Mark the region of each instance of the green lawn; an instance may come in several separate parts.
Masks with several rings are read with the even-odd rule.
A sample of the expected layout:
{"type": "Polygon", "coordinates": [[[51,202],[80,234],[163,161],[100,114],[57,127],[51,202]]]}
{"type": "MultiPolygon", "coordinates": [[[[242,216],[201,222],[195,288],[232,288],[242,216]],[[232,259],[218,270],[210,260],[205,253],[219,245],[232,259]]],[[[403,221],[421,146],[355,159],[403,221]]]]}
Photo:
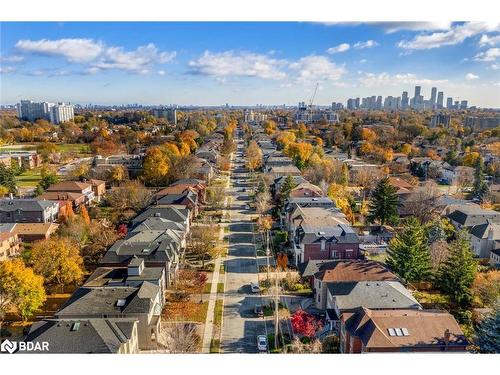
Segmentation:
{"type": "Polygon", "coordinates": [[[367,258],[371,260],[379,262],[385,264],[387,259],[387,253],[383,253],[375,255],[367,255],[367,258]]]}
{"type": "MultiPolygon", "coordinates": [[[[204,287],[204,293],[210,293],[211,291],[212,283],[206,283],[204,287]]],[[[224,293],[224,283],[218,283],[217,286],[217,293],[224,293]]]]}
{"type": "Polygon", "coordinates": [[[79,154],[90,154],[90,150],[87,144],[70,144],[66,143],[62,144],[56,144],[58,151],[63,152],[73,152],[79,154]]]}
{"type": "Polygon", "coordinates": [[[36,187],[41,179],[40,169],[39,168],[35,168],[33,169],[27,170],[20,175],[15,177],[16,181],[16,184],[21,187],[36,187]]]}
{"type": "Polygon", "coordinates": [[[220,353],[220,340],[218,339],[213,339],[211,340],[210,349],[210,353],[220,353]]]}
{"type": "Polygon", "coordinates": [[[217,299],[215,303],[214,314],[214,324],[218,326],[220,326],[222,321],[223,305],[223,300],[221,299],[217,299]]]}

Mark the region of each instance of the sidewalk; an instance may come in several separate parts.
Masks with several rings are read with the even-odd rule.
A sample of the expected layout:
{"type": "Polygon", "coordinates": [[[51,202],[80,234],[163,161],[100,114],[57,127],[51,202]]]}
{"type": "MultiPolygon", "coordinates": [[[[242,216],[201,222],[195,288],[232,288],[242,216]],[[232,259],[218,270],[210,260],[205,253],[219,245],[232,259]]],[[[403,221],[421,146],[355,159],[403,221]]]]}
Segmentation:
{"type": "MultiPolygon", "coordinates": [[[[223,257],[219,256],[214,260],[214,270],[212,275],[210,295],[208,305],[202,344],[202,353],[210,353],[210,347],[213,336],[214,328],[214,324],[215,306],[217,298],[217,290],[219,279],[221,262],[223,257]]],[[[224,236],[224,228],[229,223],[221,223],[219,236],[219,240],[223,242],[224,236]]],[[[226,196],[224,203],[224,208],[222,217],[226,218],[229,196],[226,196]]],[[[229,190],[231,178],[231,173],[229,173],[226,188],[229,190]]],[[[232,169],[233,154],[231,154],[230,172],[232,169]]]]}

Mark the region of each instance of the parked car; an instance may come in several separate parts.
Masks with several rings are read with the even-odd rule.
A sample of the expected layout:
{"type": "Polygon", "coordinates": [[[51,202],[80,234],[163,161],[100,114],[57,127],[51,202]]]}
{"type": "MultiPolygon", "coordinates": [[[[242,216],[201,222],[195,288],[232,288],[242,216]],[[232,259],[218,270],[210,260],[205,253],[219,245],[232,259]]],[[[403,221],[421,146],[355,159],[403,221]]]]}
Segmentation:
{"type": "Polygon", "coordinates": [[[243,207],[248,210],[249,208],[250,210],[250,206],[247,204],[243,207]]]}
{"type": "Polygon", "coordinates": [[[257,303],[254,307],[254,311],[255,315],[259,316],[257,317],[262,317],[264,314],[262,305],[258,304],[257,303]]]}
{"type": "Polygon", "coordinates": [[[257,338],[257,346],[259,351],[267,351],[267,337],[263,335],[259,335],[257,338]]]}
{"type": "Polygon", "coordinates": [[[260,292],[260,288],[258,284],[259,283],[253,282],[250,283],[250,288],[252,293],[258,293],[260,292]]]}

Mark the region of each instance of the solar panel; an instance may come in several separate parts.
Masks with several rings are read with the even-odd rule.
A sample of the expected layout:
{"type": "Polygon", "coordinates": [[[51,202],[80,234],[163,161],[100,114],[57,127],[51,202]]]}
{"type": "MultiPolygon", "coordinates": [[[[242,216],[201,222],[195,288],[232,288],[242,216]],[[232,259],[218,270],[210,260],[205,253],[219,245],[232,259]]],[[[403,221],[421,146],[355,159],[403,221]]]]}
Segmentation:
{"type": "Polygon", "coordinates": [[[397,336],[403,336],[403,332],[401,328],[395,328],[396,337],[397,336]]]}
{"type": "Polygon", "coordinates": [[[402,331],[404,336],[409,336],[409,332],[407,328],[401,328],[402,331]]]}
{"type": "Polygon", "coordinates": [[[396,333],[394,328],[389,328],[388,330],[389,336],[396,336],[396,333]]]}

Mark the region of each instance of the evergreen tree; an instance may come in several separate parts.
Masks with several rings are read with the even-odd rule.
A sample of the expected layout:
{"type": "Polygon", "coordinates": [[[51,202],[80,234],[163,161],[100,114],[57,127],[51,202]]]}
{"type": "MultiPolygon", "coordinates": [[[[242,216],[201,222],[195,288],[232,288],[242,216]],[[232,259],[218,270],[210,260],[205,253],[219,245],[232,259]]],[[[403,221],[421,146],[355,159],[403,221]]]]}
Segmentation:
{"type": "Polygon", "coordinates": [[[387,252],[388,254],[387,264],[391,269],[407,282],[417,282],[428,279],[431,275],[431,259],[425,229],[417,219],[412,217],[408,219],[403,228],[391,241],[387,252]]]}
{"type": "Polygon", "coordinates": [[[481,322],[476,331],[476,338],[475,342],[478,347],[481,353],[500,353],[500,306],[498,303],[494,309],[492,313],[481,322]]]}
{"type": "Polygon", "coordinates": [[[398,198],[396,194],[397,189],[389,184],[389,179],[386,177],[379,181],[373,193],[369,208],[368,220],[373,223],[377,220],[379,221],[381,225],[396,223],[398,219],[397,209],[398,205],[398,198]]]}
{"type": "Polygon", "coordinates": [[[477,271],[477,265],[466,232],[461,231],[457,233],[457,238],[450,245],[448,258],[443,262],[438,271],[437,279],[437,283],[442,292],[450,296],[452,301],[461,307],[469,307],[473,298],[472,291],[472,287],[477,271]]]}
{"type": "Polygon", "coordinates": [[[476,161],[475,166],[475,170],[473,188],[470,194],[470,198],[476,198],[482,201],[488,192],[488,187],[484,179],[484,165],[483,160],[481,156],[479,156],[476,161]]]}
{"type": "Polygon", "coordinates": [[[296,185],[293,180],[292,176],[287,176],[280,188],[279,198],[279,202],[278,206],[280,210],[283,208],[285,200],[289,198],[291,191],[296,185]]]}

